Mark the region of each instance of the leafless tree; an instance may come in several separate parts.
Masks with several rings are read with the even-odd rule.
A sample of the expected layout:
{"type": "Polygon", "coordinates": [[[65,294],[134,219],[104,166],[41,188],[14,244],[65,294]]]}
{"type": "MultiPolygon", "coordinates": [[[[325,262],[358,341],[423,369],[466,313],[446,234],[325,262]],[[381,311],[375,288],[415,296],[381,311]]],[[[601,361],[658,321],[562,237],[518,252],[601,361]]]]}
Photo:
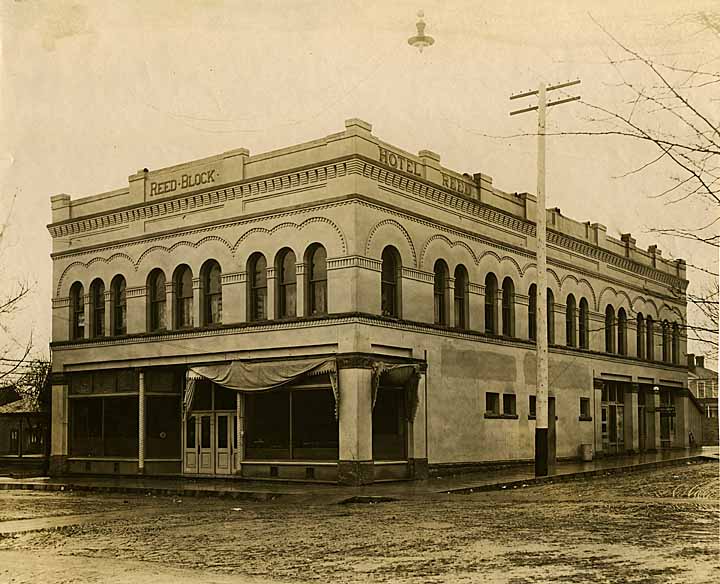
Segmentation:
{"type": "Polygon", "coordinates": [[[6,253],[6,236],[13,209],[14,196],[5,216],[0,218],[0,285],[0,330],[0,385],[12,384],[27,371],[28,361],[33,347],[32,336],[32,330],[28,330],[18,326],[14,321],[28,299],[32,289],[28,282],[17,275],[7,273],[1,256],[6,253]],[[23,338],[18,337],[23,334],[23,338]]]}

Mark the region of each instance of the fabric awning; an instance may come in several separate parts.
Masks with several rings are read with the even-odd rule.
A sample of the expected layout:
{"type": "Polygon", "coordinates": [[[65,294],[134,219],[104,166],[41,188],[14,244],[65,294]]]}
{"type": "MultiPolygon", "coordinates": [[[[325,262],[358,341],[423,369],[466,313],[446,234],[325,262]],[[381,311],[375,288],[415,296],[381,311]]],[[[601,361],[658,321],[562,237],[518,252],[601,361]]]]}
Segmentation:
{"type": "Polygon", "coordinates": [[[329,374],[332,388],[335,399],[335,415],[337,419],[340,395],[337,379],[337,368],[335,358],[307,358],[303,359],[276,361],[256,362],[239,360],[211,365],[189,367],[187,374],[186,392],[184,398],[184,410],[186,414],[190,409],[194,395],[195,381],[202,379],[207,379],[223,387],[240,392],[248,393],[272,390],[279,388],[296,380],[302,376],[313,375],[329,374]]]}
{"type": "Polygon", "coordinates": [[[419,401],[419,383],[421,376],[421,367],[418,363],[400,364],[391,364],[380,361],[373,363],[372,387],[371,388],[372,408],[374,409],[381,380],[388,385],[399,387],[403,387],[405,391],[406,407],[406,416],[408,421],[414,421],[419,401]]]}

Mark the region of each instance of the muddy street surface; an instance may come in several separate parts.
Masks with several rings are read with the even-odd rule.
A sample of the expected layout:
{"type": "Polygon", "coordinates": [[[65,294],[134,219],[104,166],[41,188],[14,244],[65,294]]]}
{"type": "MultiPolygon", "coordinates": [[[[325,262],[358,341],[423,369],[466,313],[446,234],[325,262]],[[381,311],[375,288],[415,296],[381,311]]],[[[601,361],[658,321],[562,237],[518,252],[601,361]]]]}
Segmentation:
{"type": "Polygon", "coordinates": [[[337,504],[312,496],[263,502],[62,492],[0,491],[0,582],[107,582],[111,583],[230,582],[396,582],[400,583],[451,582],[569,582],[692,583],[717,582],[720,571],[720,487],[718,463],[707,462],[599,478],[590,481],[550,484],[496,492],[432,496],[390,502],[337,504]]]}

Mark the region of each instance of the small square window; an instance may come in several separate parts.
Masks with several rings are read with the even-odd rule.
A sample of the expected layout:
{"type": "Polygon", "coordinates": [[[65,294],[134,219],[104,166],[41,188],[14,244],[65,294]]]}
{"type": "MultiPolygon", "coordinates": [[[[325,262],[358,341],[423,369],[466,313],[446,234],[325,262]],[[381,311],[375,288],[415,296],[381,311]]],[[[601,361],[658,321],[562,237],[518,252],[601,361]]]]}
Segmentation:
{"type": "Polygon", "coordinates": [[[590,408],[590,399],[581,397],[580,400],[580,419],[591,419],[590,408]]]}
{"type": "Polygon", "coordinates": [[[536,417],[536,396],[530,394],[529,399],[529,417],[533,417],[532,418],[536,417]]]}
{"type": "Polygon", "coordinates": [[[499,403],[499,394],[497,393],[486,392],[486,413],[491,414],[498,415],[500,414],[499,403]]]}
{"type": "Polygon", "coordinates": [[[503,415],[516,415],[516,396],[513,394],[503,394],[503,415]]]}

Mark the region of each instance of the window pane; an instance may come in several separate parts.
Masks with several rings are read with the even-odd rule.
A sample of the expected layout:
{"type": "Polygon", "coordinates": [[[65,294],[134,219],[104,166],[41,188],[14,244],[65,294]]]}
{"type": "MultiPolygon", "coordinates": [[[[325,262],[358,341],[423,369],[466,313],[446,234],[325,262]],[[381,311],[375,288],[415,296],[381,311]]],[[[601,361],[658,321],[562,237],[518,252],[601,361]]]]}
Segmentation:
{"type": "Polygon", "coordinates": [[[407,422],[405,416],[405,394],[403,388],[379,387],[376,401],[372,416],[372,442],[373,460],[404,460],[406,456],[406,430],[407,422]]]}
{"type": "Polygon", "coordinates": [[[176,458],[180,457],[179,447],[181,442],[180,435],[181,422],[180,415],[180,398],[175,396],[160,397],[153,396],[146,398],[146,458],[176,458]]]}
{"type": "Polygon", "coordinates": [[[139,426],[138,417],[138,397],[122,397],[104,398],[104,434],[105,456],[138,457],[138,430],[139,426]]]}
{"type": "Polygon", "coordinates": [[[102,431],[102,399],[94,398],[76,399],[69,400],[70,418],[71,427],[69,443],[70,454],[74,456],[103,456],[102,431]]]}
{"type": "Polygon", "coordinates": [[[246,398],[247,413],[246,418],[247,425],[246,454],[248,459],[290,459],[290,399],[288,390],[276,390],[265,393],[249,395],[246,398]]]}
{"type": "Polygon", "coordinates": [[[292,396],[293,412],[293,459],[324,460],[336,460],[338,456],[338,447],[339,443],[338,424],[334,414],[335,408],[335,400],[330,388],[314,390],[302,390],[294,391],[292,396]]]}
{"type": "Polygon", "coordinates": [[[217,448],[222,449],[228,449],[228,415],[221,415],[217,417],[217,448]]]}

